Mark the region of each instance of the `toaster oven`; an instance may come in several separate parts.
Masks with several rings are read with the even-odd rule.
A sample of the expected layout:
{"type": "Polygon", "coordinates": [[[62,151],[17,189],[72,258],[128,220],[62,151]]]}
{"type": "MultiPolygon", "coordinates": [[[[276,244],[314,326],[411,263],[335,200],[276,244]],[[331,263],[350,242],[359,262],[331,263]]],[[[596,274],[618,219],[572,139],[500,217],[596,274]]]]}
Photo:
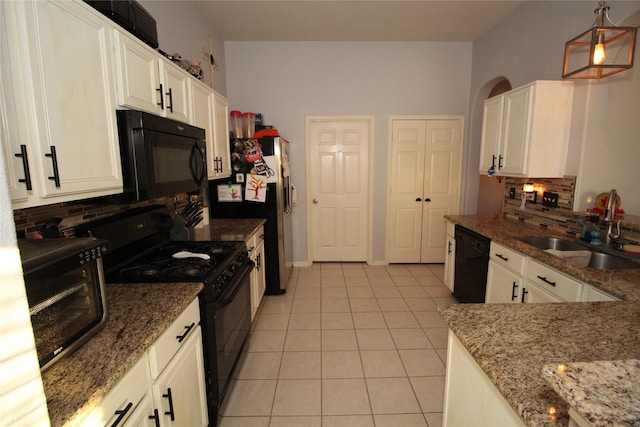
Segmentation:
{"type": "Polygon", "coordinates": [[[65,355],[73,351],[103,327],[106,316],[106,307],[104,291],[104,277],[101,257],[108,251],[107,240],[91,238],[56,238],[54,239],[19,239],[18,244],[22,260],[24,278],[36,348],[41,370],[45,370],[65,355]]]}

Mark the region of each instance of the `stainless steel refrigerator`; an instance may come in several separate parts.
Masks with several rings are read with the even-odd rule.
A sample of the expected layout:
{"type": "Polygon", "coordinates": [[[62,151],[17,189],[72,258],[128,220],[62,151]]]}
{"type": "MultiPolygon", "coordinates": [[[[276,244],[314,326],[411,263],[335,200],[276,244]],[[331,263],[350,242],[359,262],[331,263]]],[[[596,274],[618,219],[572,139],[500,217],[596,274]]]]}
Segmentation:
{"type": "Polygon", "coordinates": [[[289,143],[273,129],[256,132],[255,139],[231,140],[232,177],[223,179],[209,181],[210,213],[213,218],[246,218],[266,218],[264,229],[266,294],[273,295],[285,293],[287,284],[293,265],[291,225],[291,216],[292,207],[291,200],[292,192],[289,162],[289,143]]]}

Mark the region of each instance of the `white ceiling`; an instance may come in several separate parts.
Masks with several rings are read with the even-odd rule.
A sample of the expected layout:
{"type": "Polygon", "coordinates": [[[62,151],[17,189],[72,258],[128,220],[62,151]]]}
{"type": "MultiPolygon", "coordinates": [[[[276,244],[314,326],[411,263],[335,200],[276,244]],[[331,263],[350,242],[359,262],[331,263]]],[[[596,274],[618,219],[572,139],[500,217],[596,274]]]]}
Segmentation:
{"type": "Polygon", "coordinates": [[[213,32],[224,41],[472,41],[483,35],[527,0],[470,1],[452,0],[429,1],[425,0],[258,0],[251,1],[237,0],[209,0],[203,1],[181,0],[191,2],[206,21],[211,23],[213,32]]]}

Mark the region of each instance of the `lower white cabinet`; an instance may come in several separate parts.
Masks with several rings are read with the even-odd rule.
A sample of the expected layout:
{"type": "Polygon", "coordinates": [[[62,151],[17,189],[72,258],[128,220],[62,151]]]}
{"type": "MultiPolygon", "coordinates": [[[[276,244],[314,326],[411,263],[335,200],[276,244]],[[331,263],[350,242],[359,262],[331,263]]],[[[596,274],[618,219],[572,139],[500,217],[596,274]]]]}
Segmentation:
{"type": "Polygon", "coordinates": [[[485,303],[516,303],[521,302],[524,281],[523,276],[527,257],[521,254],[496,243],[491,241],[490,258],[487,277],[487,286],[485,298],[485,303]]]}
{"type": "Polygon", "coordinates": [[[208,418],[204,373],[202,338],[199,323],[199,307],[197,297],[189,306],[169,327],[166,331],[124,376],[82,423],[86,427],[106,426],[147,427],[183,426],[187,427],[208,426],[208,418]]]}
{"type": "Polygon", "coordinates": [[[547,266],[532,260],[528,259],[527,265],[526,282],[523,292],[523,302],[529,303],[546,302],[576,302],[581,300],[583,284],[547,266]]]}
{"type": "Polygon", "coordinates": [[[443,421],[443,426],[491,426],[523,426],[524,424],[502,395],[489,379],[455,335],[449,330],[443,421]]]}
{"type": "Polygon", "coordinates": [[[609,301],[619,301],[621,300],[609,294],[594,288],[592,286],[585,284],[583,287],[582,300],[580,301],[586,302],[609,301]]]}
{"type": "Polygon", "coordinates": [[[251,298],[251,319],[253,320],[261,302],[266,288],[265,269],[264,231],[264,227],[262,226],[248,238],[246,242],[250,259],[254,262],[255,268],[252,270],[250,278],[251,298]]]}
{"type": "Polygon", "coordinates": [[[455,224],[451,222],[447,221],[446,226],[445,259],[444,282],[447,287],[453,292],[455,280],[455,254],[456,250],[455,229],[455,224]]]}

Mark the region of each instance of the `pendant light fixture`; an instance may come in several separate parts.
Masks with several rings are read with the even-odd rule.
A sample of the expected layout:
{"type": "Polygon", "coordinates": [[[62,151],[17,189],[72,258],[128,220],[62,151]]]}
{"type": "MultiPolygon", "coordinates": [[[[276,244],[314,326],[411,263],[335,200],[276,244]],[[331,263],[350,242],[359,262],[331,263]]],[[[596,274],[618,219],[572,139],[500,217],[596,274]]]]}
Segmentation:
{"type": "Polygon", "coordinates": [[[598,79],[632,68],[633,64],[637,27],[620,27],[611,21],[608,14],[610,7],[606,5],[606,0],[599,0],[599,6],[594,11],[595,17],[590,29],[566,43],[565,50],[563,73],[562,78],[583,79],[598,79]]]}

